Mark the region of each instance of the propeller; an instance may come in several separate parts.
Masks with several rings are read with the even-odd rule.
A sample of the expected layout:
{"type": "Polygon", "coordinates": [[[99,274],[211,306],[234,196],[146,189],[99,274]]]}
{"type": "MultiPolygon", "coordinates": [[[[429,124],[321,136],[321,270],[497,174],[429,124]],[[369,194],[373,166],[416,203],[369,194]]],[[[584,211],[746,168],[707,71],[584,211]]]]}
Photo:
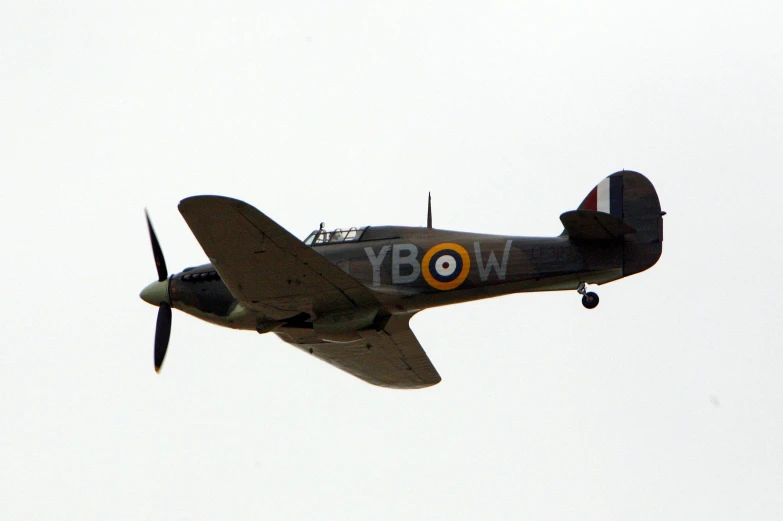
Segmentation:
{"type": "Polygon", "coordinates": [[[145,208],[145,214],[154,258],[158,275],[158,281],[150,284],[141,292],[141,298],[150,303],[159,307],[156,325],[154,348],[154,357],[155,371],[159,372],[163,362],[167,349],[170,336],[172,320],[172,312],[168,292],[168,272],[163,254],[148,213],[145,208]]]}
{"type": "Polygon", "coordinates": [[[145,208],[145,214],[152,248],[159,279],[160,282],[167,280],[168,276],[165,260],[158,240],[155,233],[148,211],[145,208]]]}
{"type": "Polygon", "coordinates": [[[154,357],[155,371],[159,373],[166,353],[170,336],[172,317],[172,311],[170,305],[166,303],[162,303],[159,308],[156,325],[154,349],[154,357]]]}

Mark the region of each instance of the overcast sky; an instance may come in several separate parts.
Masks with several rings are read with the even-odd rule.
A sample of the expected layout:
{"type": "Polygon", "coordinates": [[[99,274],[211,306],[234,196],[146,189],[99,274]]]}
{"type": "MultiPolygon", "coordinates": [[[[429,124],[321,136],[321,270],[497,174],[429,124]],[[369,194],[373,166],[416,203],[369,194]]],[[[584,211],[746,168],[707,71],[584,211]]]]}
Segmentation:
{"type": "Polygon", "coordinates": [[[241,2],[7,3],[0,18],[0,156],[3,294],[0,351],[0,517],[7,519],[133,520],[302,519],[780,520],[783,516],[783,356],[780,314],[783,181],[783,6],[774,2],[656,2],[440,2],[241,2]],[[156,309],[139,300],[138,292],[156,276],[142,211],[149,206],[171,273],[207,260],[176,208],[180,198],[209,192],[244,199],[302,238],[324,220],[329,227],[375,224],[425,225],[427,192],[432,190],[435,227],[516,235],[559,235],[559,213],[573,209],[600,179],[624,167],[650,177],[667,212],[663,257],[650,271],[598,288],[600,307],[587,312],[575,292],[517,295],[425,311],[411,325],[444,380],[438,386],[414,392],[372,387],[267,335],[221,329],[176,311],[164,371],[155,375],[152,356],[156,309]]]}

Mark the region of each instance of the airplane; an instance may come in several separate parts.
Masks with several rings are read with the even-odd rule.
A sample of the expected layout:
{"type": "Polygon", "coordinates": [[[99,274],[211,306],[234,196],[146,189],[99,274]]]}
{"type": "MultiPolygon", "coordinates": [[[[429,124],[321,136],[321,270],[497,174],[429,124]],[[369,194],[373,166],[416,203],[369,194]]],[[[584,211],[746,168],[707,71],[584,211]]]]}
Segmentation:
{"type": "Polygon", "coordinates": [[[624,170],[608,176],[589,192],[578,208],[559,216],[565,230],[557,237],[518,237],[433,229],[430,197],[426,227],[370,226],[327,231],[323,224],[302,242],[255,207],[239,200],[216,195],[199,195],[181,200],[178,209],[211,262],[170,275],[149,215],[145,216],[159,279],[145,287],[139,296],[146,302],[159,307],[154,344],[154,369],[159,372],[169,344],[173,308],[218,326],[276,334],[280,339],[370,384],[389,388],[414,389],[435,385],[442,379],[408,325],[412,315],[428,308],[523,292],[577,290],[586,309],[596,308],[600,297],[586,285],[607,283],[647,270],[657,262],[662,252],[664,214],[652,183],[640,173],[624,170]]]}

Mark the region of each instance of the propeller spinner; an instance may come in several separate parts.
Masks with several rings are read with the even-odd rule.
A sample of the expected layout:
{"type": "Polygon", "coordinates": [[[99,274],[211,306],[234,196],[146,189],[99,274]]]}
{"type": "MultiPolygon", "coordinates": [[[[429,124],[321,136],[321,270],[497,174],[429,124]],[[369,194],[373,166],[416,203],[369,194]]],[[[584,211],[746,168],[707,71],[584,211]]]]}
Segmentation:
{"type": "Polygon", "coordinates": [[[148,212],[145,210],[150,240],[158,274],[158,281],[152,282],[141,291],[140,296],[144,301],[159,307],[157,319],[154,346],[154,357],[155,371],[159,372],[163,362],[167,349],[170,336],[172,317],[171,304],[169,294],[169,282],[167,269],[164,257],[149,216],[148,212]]]}

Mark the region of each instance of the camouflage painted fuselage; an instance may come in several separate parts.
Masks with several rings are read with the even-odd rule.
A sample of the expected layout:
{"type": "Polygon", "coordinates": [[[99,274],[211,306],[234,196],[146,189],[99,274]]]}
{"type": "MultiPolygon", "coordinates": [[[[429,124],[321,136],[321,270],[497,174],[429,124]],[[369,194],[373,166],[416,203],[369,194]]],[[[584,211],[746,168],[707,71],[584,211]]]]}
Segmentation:
{"type": "MultiPolygon", "coordinates": [[[[315,246],[315,250],[375,293],[385,308],[379,311],[386,314],[411,312],[433,307],[521,292],[563,290],[576,290],[580,283],[601,284],[622,278],[650,267],[624,263],[627,243],[615,241],[578,241],[565,236],[549,238],[511,237],[410,227],[381,226],[367,228],[360,242],[315,246]]],[[[237,313],[237,303],[210,263],[173,275],[170,285],[171,298],[175,307],[216,324],[243,329],[257,329],[257,322],[246,314],[237,313]]],[[[654,262],[660,254],[660,240],[656,236],[656,242],[647,244],[647,262],[654,262]]]]}
{"type": "MultiPolygon", "coordinates": [[[[427,308],[520,292],[574,290],[582,283],[601,284],[643,271],[655,264],[661,255],[663,235],[663,215],[657,195],[650,181],[637,172],[623,171],[608,177],[593,189],[576,211],[564,213],[561,218],[566,228],[560,236],[548,238],[492,235],[413,227],[389,226],[367,227],[355,241],[313,245],[313,249],[373,292],[382,308],[374,310],[380,316],[415,312],[427,308]]],[[[293,312],[289,317],[266,323],[264,318],[245,310],[222,282],[214,266],[206,264],[172,276],[169,283],[169,293],[174,307],[215,324],[239,329],[274,330],[309,327],[323,310],[314,309],[311,313],[293,312]]]]}

